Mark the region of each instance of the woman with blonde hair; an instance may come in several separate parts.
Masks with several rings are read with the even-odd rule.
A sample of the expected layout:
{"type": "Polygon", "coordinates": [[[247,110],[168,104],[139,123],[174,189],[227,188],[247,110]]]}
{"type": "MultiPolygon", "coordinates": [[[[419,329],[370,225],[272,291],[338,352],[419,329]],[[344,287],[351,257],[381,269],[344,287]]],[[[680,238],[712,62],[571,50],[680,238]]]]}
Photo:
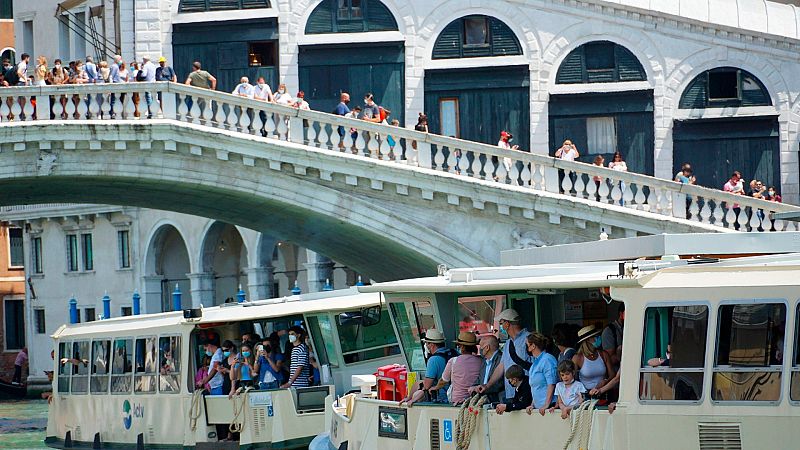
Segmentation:
{"type": "Polygon", "coordinates": [[[581,381],[587,390],[603,387],[614,375],[614,370],[610,363],[610,359],[604,350],[602,350],[600,331],[592,324],[581,329],[578,333],[578,352],[573,356],[572,360],[577,366],[581,381]]]}
{"type": "Polygon", "coordinates": [[[34,86],[45,86],[48,75],[47,60],[45,57],[40,55],[37,59],[37,64],[34,73],[34,86]]]}

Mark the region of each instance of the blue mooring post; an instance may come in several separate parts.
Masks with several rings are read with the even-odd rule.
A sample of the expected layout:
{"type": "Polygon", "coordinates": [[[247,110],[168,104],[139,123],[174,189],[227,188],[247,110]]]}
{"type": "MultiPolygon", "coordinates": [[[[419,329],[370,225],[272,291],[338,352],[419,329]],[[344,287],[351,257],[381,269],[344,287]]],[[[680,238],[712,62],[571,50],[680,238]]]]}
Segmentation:
{"type": "Polygon", "coordinates": [[[173,305],[173,311],[180,311],[182,310],[181,303],[181,298],[182,294],[180,290],[179,286],[176,282],[176,286],[174,292],[172,293],[173,305]]]}
{"type": "Polygon", "coordinates": [[[70,324],[74,324],[78,323],[79,318],[78,316],[77,301],[73,296],[69,301],[69,310],[70,324]]]}
{"type": "Polygon", "coordinates": [[[111,318],[111,313],[110,298],[107,292],[108,291],[106,291],[102,299],[103,305],[103,319],[107,319],[111,318]]]}
{"type": "Polygon", "coordinates": [[[325,291],[333,291],[333,287],[330,282],[330,278],[326,279],[325,285],[324,285],[322,290],[325,291]]]}
{"type": "Polygon", "coordinates": [[[134,291],[134,293],[132,299],[132,314],[135,315],[139,315],[140,313],[140,299],[141,299],[139,294],[138,291],[134,291]]]}
{"type": "Polygon", "coordinates": [[[356,287],[357,286],[364,286],[361,275],[359,275],[357,279],[356,287]]]}
{"type": "Polygon", "coordinates": [[[297,280],[295,280],[294,285],[294,286],[291,291],[292,295],[300,295],[302,292],[298,284],[297,280]]]}
{"type": "Polygon", "coordinates": [[[240,283],[239,288],[237,294],[237,301],[238,303],[242,303],[245,302],[246,298],[246,295],[242,288],[241,284],[240,283]]]}

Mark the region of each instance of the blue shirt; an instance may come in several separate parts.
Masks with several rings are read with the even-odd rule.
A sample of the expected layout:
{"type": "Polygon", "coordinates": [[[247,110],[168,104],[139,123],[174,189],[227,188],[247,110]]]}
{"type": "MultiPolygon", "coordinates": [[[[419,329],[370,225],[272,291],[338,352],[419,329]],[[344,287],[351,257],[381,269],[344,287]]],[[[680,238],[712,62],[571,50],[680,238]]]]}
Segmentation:
{"type": "MultiPolygon", "coordinates": [[[[259,366],[259,381],[263,381],[265,375],[268,370],[280,384],[284,383],[283,377],[281,372],[273,370],[272,367],[264,356],[260,356],[258,360],[259,366]]],[[[273,361],[277,364],[278,362],[286,360],[283,354],[277,352],[272,355],[273,361]]]]}
{"type": "MultiPolygon", "coordinates": [[[[433,380],[434,386],[441,378],[446,366],[447,360],[445,356],[446,352],[444,347],[440,348],[428,359],[426,367],[425,378],[429,378],[433,380]],[[441,354],[441,357],[433,356],[437,354],[441,354]]],[[[439,389],[438,396],[438,401],[442,401],[447,402],[447,394],[446,396],[447,386],[443,387],[445,388],[439,389]]]]}
{"type": "Polygon", "coordinates": [[[109,67],[110,71],[109,79],[111,83],[120,83],[121,81],[119,69],[119,67],[116,63],[112,63],[109,67]]]}
{"type": "MultiPolygon", "coordinates": [[[[527,329],[522,329],[513,340],[516,353],[521,359],[528,359],[526,341],[526,339],[529,333],[527,329]]],[[[516,365],[513,361],[509,353],[509,347],[506,343],[503,347],[501,362],[503,364],[504,370],[508,370],[511,366],[516,365]]],[[[515,394],[515,390],[504,376],[503,378],[505,383],[505,397],[509,399],[513,398],[515,394]]]]}
{"type": "Polygon", "coordinates": [[[350,111],[346,104],[344,102],[340,102],[337,106],[335,110],[335,114],[342,116],[343,116],[349,113],[350,111]]]}
{"type": "MultiPolygon", "coordinates": [[[[534,358],[529,373],[529,380],[533,401],[533,406],[537,409],[549,406],[547,402],[547,393],[549,386],[557,384],[557,362],[554,356],[544,351],[538,358],[534,358]]],[[[549,400],[552,402],[553,398],[549,400]]]]}
{"type": "Polygon", "coordinates": [[[85,66],[85,70],[87,74],[88,80],[89,78],[89,83],[93,83],[97,81],[99,77],[98,76],[97,65],[91,62],[86,62],[85,66]]]}

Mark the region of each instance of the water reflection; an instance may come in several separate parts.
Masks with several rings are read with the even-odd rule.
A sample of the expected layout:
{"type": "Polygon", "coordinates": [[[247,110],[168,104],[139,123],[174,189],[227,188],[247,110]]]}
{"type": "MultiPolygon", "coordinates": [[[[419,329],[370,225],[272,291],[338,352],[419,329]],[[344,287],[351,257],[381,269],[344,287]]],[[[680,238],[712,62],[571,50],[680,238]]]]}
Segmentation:
{"type": "Polygon", "coordinates": [[[0,449],[23,449],[46,448],[44,442],[47,417],[47,402],[43,400],[27,400],[23,401],[0,401],[0,445],[0,449]]]}

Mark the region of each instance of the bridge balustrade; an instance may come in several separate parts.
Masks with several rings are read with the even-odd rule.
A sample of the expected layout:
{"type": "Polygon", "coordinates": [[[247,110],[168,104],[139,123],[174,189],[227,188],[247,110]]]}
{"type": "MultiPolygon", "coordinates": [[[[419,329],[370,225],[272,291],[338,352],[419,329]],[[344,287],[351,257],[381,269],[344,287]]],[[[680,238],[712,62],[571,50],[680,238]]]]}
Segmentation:
{"type": "Polygon", "coordinates": [[[557,159],[548,156],[473,142],[314,111],[303,110],[179,84],[162,82],[3,88],[0,92],[0,126],[29,122],[60,121],[128,121],[173,120],[226,131],[303,144],[332,152],[350,153],[362,157],[438,171],[457,177],[469,177],[485,183],[498,183],[596,201],[601,203],[744,231],[771,231],[798,230],[797,223],[773,218],[774,213],[799,212],[800,207],[732,194],[718,190],[683,184],[636,173],[620,172],[595,165],[557,159]]]}

